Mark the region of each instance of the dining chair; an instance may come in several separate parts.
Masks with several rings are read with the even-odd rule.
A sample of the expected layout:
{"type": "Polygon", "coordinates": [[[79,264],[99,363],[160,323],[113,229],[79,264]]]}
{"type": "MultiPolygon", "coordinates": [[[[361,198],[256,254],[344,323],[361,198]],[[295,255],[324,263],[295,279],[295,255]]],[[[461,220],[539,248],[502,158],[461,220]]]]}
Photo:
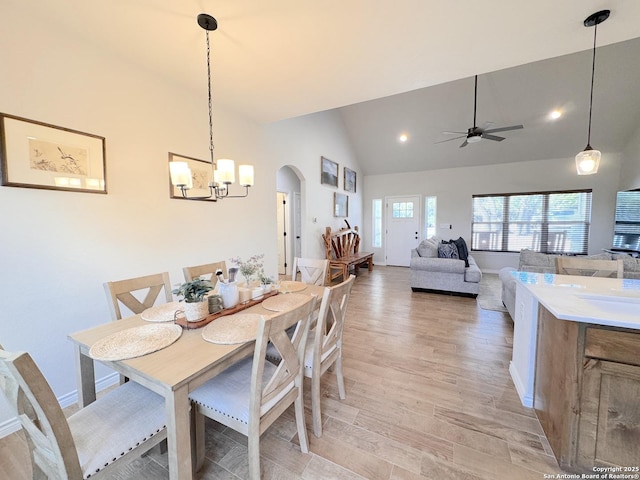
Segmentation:
{"type": "Polygon", "coordinates": [[[329,262],[327,259],[312,259],[308,258],[294,257],[292,272],[292,280],[296,280],[299,271],[300,273],[301,282],[308,284],[322,286],[325,284],[329,262]]]}
{"type": "Polygon", "coordinates": [[[34,479],[80,480],[110,478],[116,470],[139,457],[167,437],[164,398],[134,382],[129,382],[102,396],[67,419],[50,386],[29,354],[25,352],[10,353],[0,348],[0,381],[0,386],[13,412],[18,418],[24,431],[30,453],[34,479]]]}
{"type": "Polygon", "coordinates": [[[621,259],[615,260],[609,260],[591,259],[576,257],[563,256],[555,258],[556,273],[559,274],[611,278],[623,278],[623,262],[621,259]]]}
{"type": "Polygon", "coordinates": [[[194,428],[193,432],[196,448],[196,471],[201,467],[204,457],[204,416],[208,417],[247,436],[248,444],[249,478],[253,480],[260,480],[260,436],[291,404],[295,404],[295,415],[300,446],[302,453],[308,453],[308,441],[305,423],[303,399],[303,362],[311,315],[316,303],[316,296],[310,296],[308,300],[293,309],[279,313],[270,317],[262,316],[259,322],[253,356],[245,359],[227,369],[190,393],[194,428]],[[277,365],[266,361],[265,352],[269,342],[279,351],[282,361],[277,365]],[[286,330],[296,324],[294,335],[290,339],[286,330]]]}
{"type": "Polygon", "coordinates": [[[183,270],[184,277],[186,282],[189,282],[196,278],[206,275],[206,279],[211,281],[215,287],[216,277],[215,272],[218,270],[222,270],[224,278],[228,278],[228,273],[225,261],[220,261],[218,262],[188,267],[184,267],[183,270]]]}
{"type": "MultiPolygon", "coordinates": [[[[311,379],[311,391],[313,426],[314,435],[321,437],[322,431],[320,377],[333,366],[336,374],[339,396],[341,400],[346,398],[342,368],[342,340],[348,302],[354,281],[356,277],[352,273],[346,281],[331,287],[326,287],[321,302],[316,325],[307,338],[307,345],[304,364],[304,376],[311,379]]],[[[272,362],[279,362],[279,353],[270,347],[267,352],[267,358],[272,362]]]]}
{"type": "Polygon", "coordinates": [[[123,316],[120,308],[120,304],[124,305],[135,314],[141,313],[145,310],[153,306],[162,291],[164,290],[166,303],[173,301],[169,276],[167,272],[155,274],[123,280],[103,283],[105,290],[112,320],[121,320],[123,316]],[[132,294],[139,292],[139,296],[145,295],[142,301],[132,294]]]}

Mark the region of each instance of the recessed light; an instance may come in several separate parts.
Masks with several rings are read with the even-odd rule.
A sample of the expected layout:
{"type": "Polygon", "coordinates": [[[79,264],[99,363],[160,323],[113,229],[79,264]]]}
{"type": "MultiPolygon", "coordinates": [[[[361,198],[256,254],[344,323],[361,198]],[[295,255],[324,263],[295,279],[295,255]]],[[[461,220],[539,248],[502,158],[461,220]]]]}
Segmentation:
{"type": "Polygon", "coordinates": [[[551,119],[555,120],[561,117],[562,116],[562,112],[559,110],[553,110],[549,115],[551,119]]]}
{"type": "Polygon", "coordinates": [[[408,139],[408,135],[403,133],[398,137],[399,141],[403,143],[407,141],[408,139]]]}

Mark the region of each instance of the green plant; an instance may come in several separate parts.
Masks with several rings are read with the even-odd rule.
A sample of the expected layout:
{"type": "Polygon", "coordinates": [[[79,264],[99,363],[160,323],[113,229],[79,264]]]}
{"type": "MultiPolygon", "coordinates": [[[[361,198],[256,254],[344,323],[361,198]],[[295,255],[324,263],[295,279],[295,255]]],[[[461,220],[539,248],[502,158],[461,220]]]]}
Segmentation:
{"type": "Polygon", "coordinates": [[[173,290],[172,293],[182,296],[184,301],[187,303],[194,303],[203,301],[206,294],[213,289],[213,287],[210,281],[202,278],[198,278],[191,281],[181,284],[178,288],[173,290]]]}
{"type": "Polygon", "coordinates": [[[262,285],[266,285],[273,284],[274,282],[274,280],[270,277],[266,276],[262,270],[260,273],[260,282],[262,285]]]}

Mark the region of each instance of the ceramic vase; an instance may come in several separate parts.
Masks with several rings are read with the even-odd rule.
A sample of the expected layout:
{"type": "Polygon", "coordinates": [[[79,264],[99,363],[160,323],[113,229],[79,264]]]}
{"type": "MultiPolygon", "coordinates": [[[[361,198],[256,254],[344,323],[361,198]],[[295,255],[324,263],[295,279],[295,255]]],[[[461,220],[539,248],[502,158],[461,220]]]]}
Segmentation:
{"type": "Polygon", "coordinates": [[[239,301],[239,292],[237,284],[234,281],[229,283],[219,283],[218,290],[219,295],[222,297],[223,307],[226,309],[231,308],[237,305],[239,301]]]}

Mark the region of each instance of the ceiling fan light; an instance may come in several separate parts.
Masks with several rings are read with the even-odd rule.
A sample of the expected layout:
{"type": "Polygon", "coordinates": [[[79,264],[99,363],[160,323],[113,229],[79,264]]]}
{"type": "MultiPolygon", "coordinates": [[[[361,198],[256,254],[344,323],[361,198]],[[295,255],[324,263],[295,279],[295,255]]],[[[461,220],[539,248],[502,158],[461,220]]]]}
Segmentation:
{"type": "Polygon", "coordinates": [[[467,138],[467,143],[476,143],[481,141],[482,139],[483,138],[479,135],[475,135],[477,136],[472,136],[467,138]]]}
{"type": "Polygon", "coordinates": [[[601,157],[601,152],[597,150],[591,149],[589,148],[577,154],[575,158],[577,173],[579,175],[589,175],[597,173],[601,157]]]}

